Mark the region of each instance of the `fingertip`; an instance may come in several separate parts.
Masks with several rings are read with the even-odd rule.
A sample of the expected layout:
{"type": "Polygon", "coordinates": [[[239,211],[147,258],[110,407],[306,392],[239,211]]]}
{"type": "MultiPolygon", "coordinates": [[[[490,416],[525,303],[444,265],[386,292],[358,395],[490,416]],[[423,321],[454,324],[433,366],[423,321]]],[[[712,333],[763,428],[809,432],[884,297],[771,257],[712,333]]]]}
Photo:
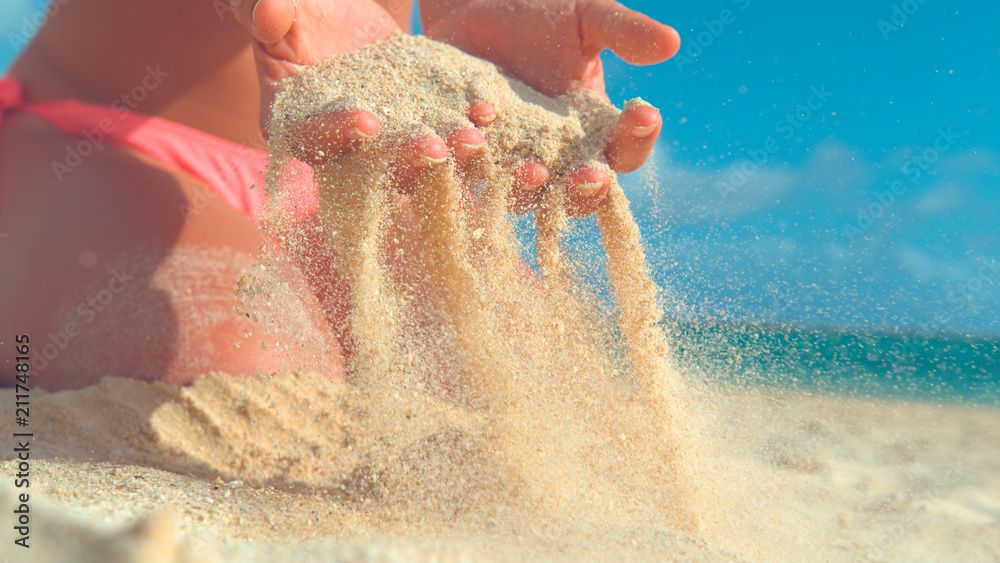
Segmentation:
{"type": "Polygon", "coordinates": [[[676,55],[680,48],[680,37],[677,31],[673,28],[655,21],[643,15],[638,14],[642,19],[633,22],[634,31],[618,38],[613,50],[629,63],[637,65],[646,65],[660,63],[676,55]]]}
{"type": "Polygon", "coordinates": [[[591,198],[598,194],[601,188],[605,187],[610,179],[608,172],[592,166],[581,166],[574,171],[570,176],[570,183],[577,193],[584,198],[591,198]]]}
{"type": "Polygon", "coordinates": [[[475,101],[470,104],[469,113],[469,119],[476,125],[480,127],[485,127],[492,123],[497,117],[498,113],[492,103],[485,101],[475,101]]]}
{"type": "Polygon", "coordinates": [[[296,9],[294,0],[259,0],[254,5],[253,0],[248,0],[242,4],[246,6],[253,5],[248,19],[249,27],[255,39],[265,44],[273,44],[278,42],[287,34],[295,19],[296,9]]]}
{"type": "Polygon", "coordinates": [[[608,163],[615,172],[625,173],[633,171],[642,166],[651,152],[662,128],[662,119],[658,110],[652,106],[642,105],[628,109],[622,113],[608,140],[605,153],[608,163]]]}
{"type": "Polygon", "coordinates": [[[641,13],[627,8],[613,0],[594,0],[584,15],[583,27],[586,37],[585,43],[592,46],[598,51],[607,47],[628,63],[638,65],[646,65],[660,63],[675,55],[680,47],[680,37],[676,30],[641,13]]]}
{"type": "Polygon", "coordinates": [[[447,138],[447,145],[451,149],[458,160],[463,161],[470,159],[484,148],[485,144],[485,137],[477,129],[471,128],[454,130],[447,138]]]}
{"type": "Polygon", "coordinates": [[[567,210],[572,217],[580,217],[588,215],[596,210],[598,204],[606,196],[610,180],[610,173],[605,169],[594,166],[585,165],[579,167],[570,174],[567,184],[566,196],[567,200],[567,210]]]}
{"type": "Polygon", "coordinates": [[[540,201],[542,193],[541,187],[549,180],[550,174],[548,168],[541,162],[525,161],[518,168],[514,174],[514,183],[510,194],[512,202],[511,211],[516,214],[524,213],[536,206],[540,201]]]}
{"type": "Polygon", "coordinates": [[[448,147],[444,141],[437,137],[429,136],[410,140],[399,147],[398,153],[391,168],[392,172],[392,185],[398,192],[410,195],[414,193],[414,181],[423,173],[435,166],[445,163],[448,158],[448,147]]]}
{"type": "Polygon", "coordinates": [[[654,141],[662,126],[662,118],[658,109],[648,105],[642,105],[628,109],[624,112],[620,118],[621,130],[635,139],[648,139],[652,137],[654,141]]]}
{"type": "Polygon", "coordinates": [[[437,137],[424,137],[414,141],[413,145],[414,161],[415,166],[421,167],[429,167],[440,163],[448,157],[448,146],[444,141],[437,137]]]}
{"type": "Polygon", "coordinates": [[[518,184],[529,187],[538,187],[544,184],[549,178],[549,170],[543,163],[528,161],[521,165],[515,175],[515,178],[518,184]]]}
{"type": "Polygon", "coordinates": [[[366,140],[375,136],[380,132],[380,123],[377,117],[372,112],[365,110],[356,110],[351,121],[347,135],[356,140],[366,140]]]}
{"type": "Polygon", "coordinates": [[[380,123],[374,114],[366,110],[357,109],[332,112],[314,116],[306,121],[298,131],[299,149],[295,151],[295,157],[310,164],[315,164],[334,157],[360,145],[380,132],[380,123]]]}
{"type": "Polygon", "coordinates": [[[664,60],[671,58],[679,52],[681,45],[681,39],[679,33],[672,26],[663,26],[666,28],[663,32],[662,55],[664,60]]]}

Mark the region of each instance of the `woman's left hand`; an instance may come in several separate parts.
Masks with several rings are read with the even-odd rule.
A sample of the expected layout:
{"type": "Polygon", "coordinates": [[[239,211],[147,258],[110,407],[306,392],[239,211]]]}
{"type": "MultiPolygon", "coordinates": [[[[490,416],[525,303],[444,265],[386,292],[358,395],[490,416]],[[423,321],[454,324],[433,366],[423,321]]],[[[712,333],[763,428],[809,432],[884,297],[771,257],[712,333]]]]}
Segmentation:
{"type": "MultiPolygon", "coordinates": [[[[547,95],[556,95],[579,89],[591,89],[605,96],[603,69],[599,54],[607,48],[631,64],[644,65],[662,62],[676,54],[681,44],[676,30],[611,0],[421,0],[421,14],[425,32],[429,37],[450,43],[468,53],[494,62],[516,78],[547,95]]],[[[663,124],[659,112],[651,106],[639,106],[623,112],[606,145],[605,155],[612,170],[623,173],[638,169],[649,157],[663,124]]],[[[608,174],[597,167],[584,166],[572,173],[570,183],[587,184],[589,190],[569,190],[587,193],[578,206],[585,215],[607,191],[608,174]]]]}

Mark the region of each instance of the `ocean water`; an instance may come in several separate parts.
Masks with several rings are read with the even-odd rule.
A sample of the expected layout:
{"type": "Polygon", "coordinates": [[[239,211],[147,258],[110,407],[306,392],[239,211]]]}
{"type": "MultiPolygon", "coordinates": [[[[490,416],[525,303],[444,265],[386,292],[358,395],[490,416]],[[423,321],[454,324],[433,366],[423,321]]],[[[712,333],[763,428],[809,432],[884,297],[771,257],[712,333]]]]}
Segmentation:
{"type": "Polygon", "coordinates": [[[1000,338],[990,337],[879,332],[856,329],[818,328],[725,323],[683,322],[671,328],[679,365],[687,372],[698,372],[700,377],[738,386],[774,387],[816,393],[831,393],[858,397],[891,398],[1000,407],[1000,338]]]}
{"type": "MultiPolygon", "coordinates": [[[[661,302],[667,312],[665,324],[678,364],[692,380],[750,388],[754,387],[864,398],[909,400],[1000,407],[1000,336],[992,333],[966,334],[943,330],[936,332],[905,327],[875,328],[879,321],[858,316],[860,326],[843,327],[831,316],[827,327],[785,320],[754,321],[761,316],[774,318],[762,304],[773,298],[767,289],[740,284],[732,275],[715,281],[721,286],[736,286],[739,299],[724,302],[732,307],[728,321],[716,320],[697,304],[705,295],[695,296],[690,292],[710,293],[689,268],[677,268],[678,262],[692,259],[664,253],[665,237],[655,235],[646,239],[652,274],[662,289],[661,302]]],[[[615,301],[607,286],[605,262],[596,225],[591,217],[577,222],[566,235],[580,278],[599,293],[611,309],[615,301]]],[[[537,270],[535,230],[530,214],[515,220],[525,261],[537,270]]],[[[645,235],[667,221],[640,208],[635,215],[645,235]]],[[[823,308],[804,305],[802,317],[823,318],[823,308]]],[[[705,254],[730,252],[729,248],[704,242],[705,254]]],[[[808,304],[810,296],[806,290],[787,299],[808,304]]],[[[935,303],[922,304],[933,309],[935,303]]],[[[855,310],[867,310],[856,304],[855,310]]]]}

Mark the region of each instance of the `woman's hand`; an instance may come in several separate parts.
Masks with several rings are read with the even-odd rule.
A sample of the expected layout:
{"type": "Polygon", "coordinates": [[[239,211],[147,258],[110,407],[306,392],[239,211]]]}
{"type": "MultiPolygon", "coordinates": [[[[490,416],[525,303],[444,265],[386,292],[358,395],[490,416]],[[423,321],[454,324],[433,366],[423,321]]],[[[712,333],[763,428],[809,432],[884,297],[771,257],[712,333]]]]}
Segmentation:
{"type": "MultiPolygon", "coordinates": [[[[468,53],[492,61],[523,82],[550,96],[584,88],[604,94],[604,75],[599,53],[608,48],[629,63],[642,65],[662,62],[675,54],[680,46],[680,38],[675,30],[612,0],[421,0],[421,11],[425,32],[429,37],[448,42],[468,53]]],[[[650,106],[640,106],[624,112],[607,142],[605,156],[612,169],[622,173],[636,170],[649,157],[663,124],[658,111],[650,106]]],[[[606,194],[609,175],[598,167],[584,166],[573,172],[568,180],[573,189],[567,191],[577,215],[589,213],[606,194]]],[[[533,174],[547,176],[548,171],[536,168],[533,174]]]]}
{"type": "MultiPolygon", "coordinates": [[[[316,64],[334,55],[383,40],[401,31],[393,16],[374,0],[349,0],[337,2],[325,0],[233,0],[234,15],[253,36],[255,54],[262,93],[262,130],[266,125],[277,82],[297,73],[301,65],[316,64]]],[[[315,150],[295,156],[307,162],[316,163],[316,154],[338,155],[357,146],[380,133],[380,124],[375,115],[368,111],[358,109],[334,112],[315,117],[302,133],[304,140],[301,144],[315,150]]],[[[446,140],[435,137],[415,138],[397,149],[400,165],[392,167],[398,173],[393,183],[405,185],[421,172],[446,158],[451,150],[458,159],[467,159],[483,147],[485,139],[475,127],[452,132],[446,140]]],[[[475,104],[470,109],[469,121],[486,126],[497,114],[490,104],[475,104]]]]}
{"type": "MultiPolygon", "coordinates": [[[[429,36],[450,41],[469,53],[494,61],[537,89],[550,94],[585,87],[603,92],[603,74],[598,53],[608,47],[630,62],[643,64],[661,61],[675,53],[680,43],[675,31],[610,0],[542,0],[530,3],[517,0],[424,0],[424,13],[429,36]]],[[[392,15],[373,0],[232,0],[235,15],[253,36],[262,93],[262,120],[267,118],[277,82],[296,73],[300,65],[318,63],[330,56],[382,40],[401,31],[392,15]]],[[[477,128],[455,130],[444,139],[433,136],[413,139],[398,149],[395,184],[405,186],[426,169],[443,161],[451,153],[459,162],[470,159],[485,146],[485,138],[477,128]]],[[[301,144],[317,149],[312,153],[295,155],[305,161],[315,162],[314,154],[335,155],[351,149],[378,134],[381,126],[373,113],[363,110],[347,110],[315,117],[303,134],[307,141],[301,144]]],[[[621,173],[635,170],[646,160],[660,131],[661,121],[658,111],[647,105],[624,112],[608,141],[605,153],[611,168],[621,173]]],[[[564,177],[573,215],[584,215],[593,211],[606,193],[610,176],[599,166],[581,166],[564,177]]],[[[542,163],[524,162],[517,171],[513,192],[519,209],[531,208],[549,177],[549,171],[542,163]]],[[[498,116],[491,103],[483,102],[469,107],[469,121],[484,128],[498,116]]]]}

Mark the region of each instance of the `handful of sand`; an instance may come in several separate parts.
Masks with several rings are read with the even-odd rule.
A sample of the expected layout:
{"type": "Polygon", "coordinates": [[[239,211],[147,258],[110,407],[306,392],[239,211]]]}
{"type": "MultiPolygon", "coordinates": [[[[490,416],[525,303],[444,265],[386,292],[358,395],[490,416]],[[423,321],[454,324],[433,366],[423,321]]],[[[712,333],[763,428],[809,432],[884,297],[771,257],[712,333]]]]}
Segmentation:
{"type": "MultiPolygon", "coordinates": [[[[270,127],[273,147],[297,148],[296,130],[310,117],[331,111],[360,108],[373,112],[383,126],[377,142],[390,146],[413,137],[434,134],[444,138],[452,131],[473,126],[467,117],[470,102],[488,101],[496,107],[499,117],[486,131],[487,141],[495,156],[511,164],[521,160],[541,161],[557,174],[577,165],[604,161],[603,153],[605,141],[620,112],[592,91],[582,90],[551,98],[506,75],[494,64],[468,55],[449,45],[418,36],[399,34],[383,42],[336,56],[285,81],[275,99],[270,127]]],[[[635,99],[630,104],[645,103],[635,99]]]]}
{"type": "MultiPolygon", "coordinates": [[[[489,310],[498,296],[509,295],[518,253],[507,213],[513,168],[524,160],[542,161],[557,178],[579,164],[603,162],[605,141],[621,112],[590,91],[576,91],[552,99],[503,74],[497,66],[427,38],[399,34],[383,42],[335,56],[284,81],[271,109],[272,171],[268,188],[273,200],[271,217],[279,232],[288,213],[281,201],[288,183],[281,170],[290,153],[318,151],[297,134],[312,116],[356,107],[373,111],[383,128],[371,145],[321,160],[312,172],[319,187],[320,207],[332,247],[338,255],[337,271],[352,285],[350,331],[366,365],[391,366],[384,353],[396,339],[399,321],[408,317],[402,306],[403,295],[416,293],[396,286],[383,250],[391,245],[385,228],[400,211],[383,188],[391,182],[390,155],[405,140],[429,134],[445,137],[452,131],[473,126],[467,116],[471,102],[490,101],[500,116],[485,130],[488,149],[464,170],[456,170],[453,161],[423,174],[408,205],[419,224],[415,237],[425,252],[408,267],[423,271],[436,287],[446,287],[445,296],[435,300],[453,326],[464,363],[482,364],[471,371],[494,370],[480,361],[492,353],[478,349],[488,340],[479,328],[490,323],[475,313],[489,310]],[[470,202],[471,188],[478,188],[479,200],[470,202]]],[[[633,369],[644,374],[651,393],[666,350],[657,324],[661,315],[656,303],[656,289],[647,275],[643,249],[625,197],[612,174],[612,187],[597,213],[609,259],[609,273],[619,301],[622,327],[636,353],[633,369]]],[[[568,228],[561,186],[550,184],[536,214],[538,260],[549,288],[570,284],[560,238],[568,228]]],[[[397,233],[392,240],[398,243],[407,233],[397,233]]]]}

